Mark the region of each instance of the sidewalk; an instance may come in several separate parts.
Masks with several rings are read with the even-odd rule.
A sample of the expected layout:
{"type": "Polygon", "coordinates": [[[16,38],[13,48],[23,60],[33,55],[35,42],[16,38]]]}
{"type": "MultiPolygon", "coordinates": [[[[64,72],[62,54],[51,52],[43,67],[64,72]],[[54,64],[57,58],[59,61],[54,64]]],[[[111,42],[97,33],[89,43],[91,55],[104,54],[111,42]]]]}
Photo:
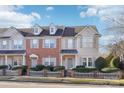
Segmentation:
{"type": "Polygon", "coordinates": [[[30,82],[45,83],[58,83],[73,84],[87,84],[102,85],[117,85],[124,86],[124,79],[118,80],[103,79],[95,79],[81,78],[63,78],[49,77],[37,77],[23,76],[0,76],[0,81],[9,81],[13,82],[11,81],[16,82],[30,82]]]}

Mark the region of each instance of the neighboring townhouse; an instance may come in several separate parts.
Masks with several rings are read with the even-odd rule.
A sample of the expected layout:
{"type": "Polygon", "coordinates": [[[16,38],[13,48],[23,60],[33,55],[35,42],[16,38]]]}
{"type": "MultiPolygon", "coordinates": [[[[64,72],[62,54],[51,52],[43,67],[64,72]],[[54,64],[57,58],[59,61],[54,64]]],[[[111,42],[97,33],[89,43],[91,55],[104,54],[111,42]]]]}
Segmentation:
{"type": "Polygon", "coordinates": [[[58,26],[53,25],[55,24],[51,24],[48,26],[43,26],[35,25],[31,28],[23,28],[17,29],[13,27],[8,28],[0,29],[0,64],[13,65],[11,66],[18,65],[27,65],[30,67],[34,67],[38,64],[58,66],[65,66],[66,69],[68,69],[76,67],[78,65],[84,65],[87,67],[94,67],[94,62],[99,55],[99,39],[100,35],[95,26],[74,26],[70,27],[58,26]]]}

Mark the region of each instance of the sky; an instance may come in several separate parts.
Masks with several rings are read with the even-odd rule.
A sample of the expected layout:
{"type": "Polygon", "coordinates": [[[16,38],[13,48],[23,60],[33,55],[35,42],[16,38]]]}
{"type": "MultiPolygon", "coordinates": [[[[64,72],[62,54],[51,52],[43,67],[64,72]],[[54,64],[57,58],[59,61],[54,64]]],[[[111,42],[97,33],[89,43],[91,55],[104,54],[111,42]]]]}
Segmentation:
{"type": "MultiPolygon", "coordinates": [[[[109,24],[108,19],[104,16],[110,17],[110,18],[114,17],[116,18],[119,12],[123,11],[124,7],[124,6],[107,6],[101,5],[103,6],[87,5],[68,5],[64,6],[60,5],[53,6],[37,5],[27,5],[21,6],[23,5],[17,6],[2,6],[4,5],[0,6],[0,27],[8,27],[13,26],[18,28],[19,27],[31,27],[35,24],[38,24],[42,26],[45,25],[50,25],[48,24],[53,23],[56,25],[73,26],[95,25],[102,36],[100,39],[100,45],[104,45],[108,44],[111,39],[114,38],[113,34],[106,30],[109,24]]],[[[101,50],[102,52],[105,51],[102,47],[101,50]]]]}

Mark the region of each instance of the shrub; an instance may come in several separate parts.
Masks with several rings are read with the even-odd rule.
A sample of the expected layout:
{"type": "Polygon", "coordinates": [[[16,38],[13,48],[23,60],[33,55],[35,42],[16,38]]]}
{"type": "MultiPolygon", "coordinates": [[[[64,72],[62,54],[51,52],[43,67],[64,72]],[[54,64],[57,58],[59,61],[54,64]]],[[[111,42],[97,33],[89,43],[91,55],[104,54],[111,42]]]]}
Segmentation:
{"type": "Polygon", "coordinates": [[[52,66],[47,66],[44,68],[50,71],[54,71],[54,67],[52,66]]]}
{"type": "Polygon", "coordinates": [[[54,68],[54,72],[55,71],[65,70],[65,67],[63,66],[55,66],[54,68]]]}
{"type": "Polygon", "coordinates": [[[82,72],[86,73],[89,72],[96,71],[96,68],[86,68],[82,67],[84,68],[78,67],[80,68],[74,68],[73,70],[77,72],[82,72]]]}
{"type": "Polygon", "coordinates": [[[119,62],[119,67],[117,67],[121,70],[124,70],[124,61],[120,61],[122,62],[119,62]]]}
{"type": "Polygon", "coordinates": [[[20,66],[19,66],[12,67],[12,70],[17,70],[23,68],[20,66]]]}
{"type": "Polygon", "coordinates": [[[26,75],[27,74],[27,70],[28,66],[24,65],[22,66],[21,67],[22,71],[22,75],[26,75]]]}
{"type": "Polygon", "coordinates": [[[105,59],[107,63],[107,64],[109,67],[112,60],[114,57],[111,53],[105,58],[105,59]]]}
{"type": "Polygon", "coordinates": [[[100,58],[97,58],[95,62],[95,66],[97,70],[101,70],[103,68],[107,66],[107,62],[106,61],[103,57],[98,57],[100,58]]]}
{"type": "Polygon", "coordinates": [[[119,68],[119,66],[120,58],[118,56],[116,59],[115,57],[112,63],[113,66],[117,68],[119,68]]]}
{"type": "Polygon", "coordinates": [[[104,68],[100,71],[106,73],[110,73],[118,71],[120,69],[113,67],[107,67],[109,68],[104,68]]]}
{"type": "Polygon", "coordinates": [[[76,66],[76,68],[85,68],[85,66],[79,65],[80,66],[76,66]]]}
{"type": "Polygon", "coordinates": [[[43,65],[37,65],[35,69],[37,70],[35,71],[40,71],[44,69],[46,67],[43,65]]]}
{"type": "Polygon", "coordinates": [[[0,69],[5,69],[9,67],[6,65],[0,65],[0,69]]]}

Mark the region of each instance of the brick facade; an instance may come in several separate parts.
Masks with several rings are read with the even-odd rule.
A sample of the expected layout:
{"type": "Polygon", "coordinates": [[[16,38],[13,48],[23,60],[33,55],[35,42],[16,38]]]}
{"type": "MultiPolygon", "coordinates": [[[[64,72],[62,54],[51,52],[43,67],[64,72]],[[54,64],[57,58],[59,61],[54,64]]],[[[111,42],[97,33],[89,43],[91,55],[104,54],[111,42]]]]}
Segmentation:
{"type": "Polygon", "coordinates": [[[43,39],[39,39],[39,48],[31,48],[30,45],[31,45],[30,42],[31,39],[26,39],[26,63],[30,68],[31,66],[31,58],[29,57],[31,54],[35,54],[38,55],[37,65],[38,64],[42,64],[43,63],[43,59],[42,61],[43,57],[49,57],[47,56],[56,57],[56,65],[60,65],[60,50],[61,46],[60,48],[61,44],[61,38],[57,38],[56,41],[56,48],[43,48],[43,39]]]}

